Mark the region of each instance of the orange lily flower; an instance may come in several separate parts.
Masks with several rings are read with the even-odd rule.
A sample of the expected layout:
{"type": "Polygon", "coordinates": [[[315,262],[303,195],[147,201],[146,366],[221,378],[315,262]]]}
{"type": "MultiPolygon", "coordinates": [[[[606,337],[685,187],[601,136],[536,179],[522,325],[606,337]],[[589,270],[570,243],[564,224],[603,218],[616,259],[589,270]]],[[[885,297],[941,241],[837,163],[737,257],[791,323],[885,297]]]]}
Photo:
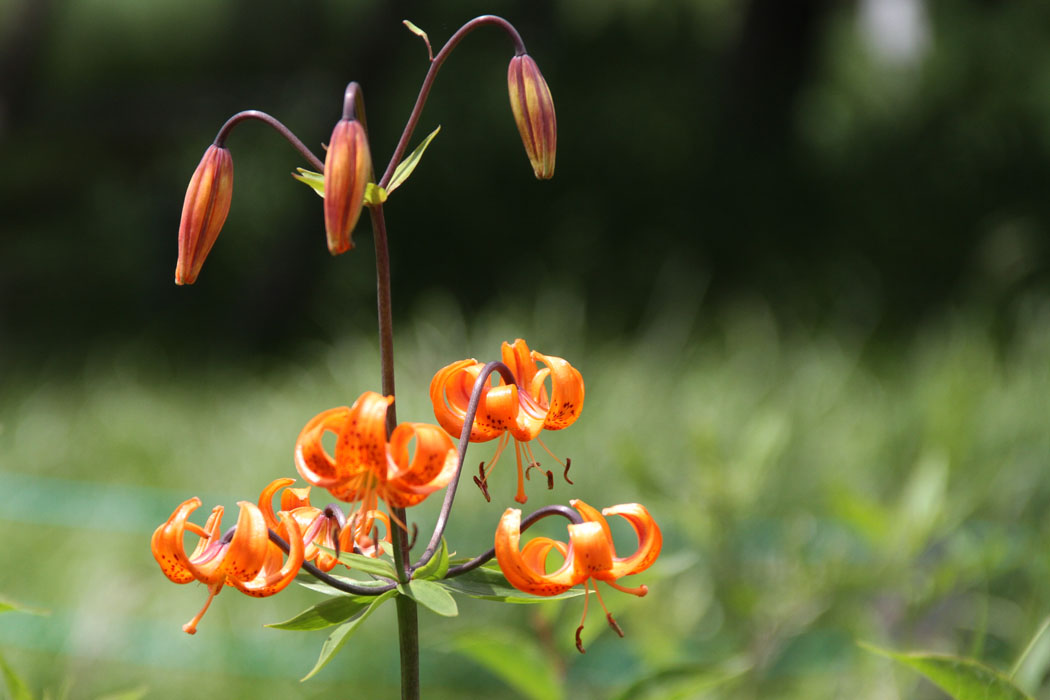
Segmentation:
{"type": "Polygon", "coordinates": [[[569,502],[583,517],[584,523],[568,525],[569,544],[542,536],[533,539],[519,549],[521,513],[518,509],[508,508],[502,516],[495,537],[495,551],[498,564],[510,584],[524,592],[541,596],[558,595],[581,583],[586,587],[583,617],[576,633],[576,643],[580,653],[584,652],[580,636],[584,626],[592,578],[595,593],[606,614],[609,624],[622,637],[623,633],[606,607],[598,590],[597,581],[603,581],[615,589],[641,597],[648,593],[646,585],[630,588],[619,585],[616,579],[644,571],[655,561],[662,547],[662,536],[659,528],[645,507],[637,503],[617,505],[599,511],[580,500],[573,500],[569,502]],[[603,516],[619,515],[629,522],[638,537],[638,548],[628,557],[617,558],[609,525],[603,516]],[[562,555],[564,563],[553,572],[547,573],[546,559],[552,548],[562,555]]]}
{"type": "Polygon", "coordinates": [[[288,512],[296,520],[303,535],[304,550],[303,561],[312,561],[321,571],[328,572],[340,561],[336,555],[325,551],[322,547],[337,551],[352,551],[356,548],[367,556],[378,557],[381,551],[370,534],[376,519],[383,523],[386,534],[385,540],[390,542],[390,528],[388,516],[380,511],[369,511],[363,515],[356,514],[344,525],[328,512],[311,505],[309,497],[310,487],[288,488],[296,479],[280,478],[271,482],[260,494],[259,507],[269,528],[276,529],[278,524],[272,505],[272,499],[275,493],[283,488],[280,500],[280,510],[288,512]]]}
{"type": "MultiPolygon", "coordinates": [[[[470,442],[484,442],[500,437],[496,451],[487,468],[482,468],[481,479],[474,479],[487,495],[484,483],[512,436],[515,440],[518,474],[516,501],[525,504],[522,452],[528,461],[530,469],[539,466],[528,443],[534,439],[557,461],[565,468],[566,480],[570,462],[561,462],[538,437],[542,430],[560,430],[572,424],[581,413],[585,392],[581,374],[564,359],[530,351],[525,341],[519,338],[512,344],[504,342],[501,349],[502,361],[512,371],[516,384],[485,385],[470,435],[470,442]],[[547,365],[540,370],[537,361],[547,365]],[[546,384],[549,378],[551,387],[549,393],[546,384]]],[[[449,364],[435,375],[430,386],[430,395],[438,423],[450,433],[458,437],[462,432],[473,387],[485,364],[468,359],[449,364]]],[[[553,476],[548,472],[549,483],[553,484],[553,476]]]]}
{"type": "MultiPolygon", "coordinates": [[[[456,450],[450,438],[437,426],[420,423],[403,423],[398,425],[388,439],[386,433],[386,412],[394,397],[386,397],[374,392],[365,392],[350,408],[340,407],[322,412],[309,421],[298,437],[295,452],[295,462],[300,475],[311,484],[327,489],[334,498],[349,502],[361,502],[364,514],[376,510],[380,498],[392,508],[403,508],[419,504],[431,493],[446,486],[455,475],[458,465],[456,450]],[[324,432],[336,433],[337,438],[334,457],[328,453],[322,443],[324,432]],[[410,457],[409,445],[415,439],[415,454],[410,457]]],[[[369,518],[364,517],[362,523],[370,528],[369,518]]]]}
{"type": "Polygon", "coordinates": [[[196,580],[208,586],[209,595],[203,607],[182,629],[192,635],[214,598],[225,585],[231,585],[251,596],[265,597],[283,590],[297,575],[303,560],[303,545],[299,524],[286,512],[282,511],[275,531],[291,545],[286,561],[280,548],[270,541],[265,518],[259,508],[248,502],[239,502],[240,512],[235,530],[224,535],[220,532],[223,510],[221,506],[214,507],[203,528],[187,521],[189,515],[201,505],[200,499],[195,497],[182,503],[164,523],[156,529],[151,540],[151,549],[164,574],[173,582],[183,584],[196,580]],[[183,537],[186,530],[201,537],[193,553],[187,556],[183,544],[183,537]]]}

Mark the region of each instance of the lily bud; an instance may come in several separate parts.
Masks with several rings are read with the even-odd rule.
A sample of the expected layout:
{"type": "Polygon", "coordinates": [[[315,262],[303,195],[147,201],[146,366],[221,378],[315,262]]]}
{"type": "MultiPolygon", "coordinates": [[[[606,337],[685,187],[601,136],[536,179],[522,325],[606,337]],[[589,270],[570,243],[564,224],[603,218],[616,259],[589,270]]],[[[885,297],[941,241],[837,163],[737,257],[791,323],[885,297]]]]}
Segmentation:
{"type": "Polygon", "coordinates": [[[512,111],[526,151],[538,179],[550,179],[554,174],[557,134],[555,111],[550,91],[546,82],[533,59],[526,54],[511,59],[508,71],[508,86],[512,111]]]}
{"type": "Polygon", "coordinates": [[[229,212],[232,199],[233,171],[232,157],[226,148],[212,144],[204,154],[188,186],[183,207],[178,240],[179,249],[175,280],[178,285],[194,283],[205,259],[213,246],[229,212]]]}
{"type": "Polygon", "coordinates": [[[335,126],[328,147],[324,168],[324,212],[328,248],[333,255],[341,254],[353,248],[351,235],[363,209],[365,188],[372,172],[371,156],[364,128],[356,119],[342,119],[335,126]]]}

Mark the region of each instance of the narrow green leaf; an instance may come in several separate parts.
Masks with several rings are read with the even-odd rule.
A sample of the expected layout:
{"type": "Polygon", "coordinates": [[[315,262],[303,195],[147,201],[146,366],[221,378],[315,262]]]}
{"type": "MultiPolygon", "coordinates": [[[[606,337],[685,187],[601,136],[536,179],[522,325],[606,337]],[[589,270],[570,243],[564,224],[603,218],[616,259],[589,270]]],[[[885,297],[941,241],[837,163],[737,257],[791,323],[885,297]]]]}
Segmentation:
{"type": "MultiPolygon", "coordinates": [[[[341,552],[338,560],[345,564],[355,571],[372,575],[384,577],[395,581],[397,577],[393,564],[389,561],[384,559],[376,559],[362,555],[346,552],[341,552]]],[[[322,550],[334,554],[334,551],[325,547],[321,547],[322,550]]]]}
{"type": "Polygon", "coordinates": [[[366,596],[339,595],[325,600],[307,609],[290,619],[283,622],[267,624],[266,627],[285,630],[312,630],[321,629],[344,622],[365,609],[374,601],[374,597],[366,596]]]}
{"type": "Polygon", "coordinates": [[[375,598],[363,613],[354,619],[339,626],[327,639],[323,645],[317,662],[308,674],[300,680],[306,681],[320,671],[345,644],[348,639],[364,621],[387,600],[396,595],[395,591],[391,590],[375,598]]]}
{"type": "Polygon", "coordinates": [[[33,700],[33,696],[24,682],[7,663],[4,658],[0,655],[0,670],[2,670],[6,685],[8,694],[12,700],[33,700]]]}
{"type": "Polygon", "coordinates": [[[463,633],[453,639],[452,646],[455,651],[469,658],[498,677],[522,695],[533,700],[559,700],[566,695],[556,674],[555,665],[551,664],[533,637],[493,628],[482,628],[463,633]]]}
{"type": "Polygon", "coordinates": [[[401,593],[411,598],[421,605],[442,616],[451,617],[458,615],[458,607],[454,599],[442,585],[428,580],[412,580],[406,584],[399,584],[398,589],[401,593]]]}
{"type": "Polygon", "coordinates": [[[413,574],[413,579],[439,580],[443,579],[449,568],[449,557],[446,540],[442,538],[440,548],[425,565],[416,570],[413,574]]]}
{"type": "Polygon", "coordinates": [[[293,173],[292,177],[312,188],[318,196],[324,198],[324,178],[323,174],[307,170],[303,168],[297,168],[298,174],[293,173]]]}
{"type": "Polygon", "coordinates": [[[428,135],[396,168],[392,177],[386,189],[388,193],[391,193],[407,180],[418,164],[423,154],[433,139],[440,131],[441,127],[439,125],[435,130],[428,135]]]}
{"type": "Polygon", "coordinates": [[[936,685],[957,700],[1032,700],[1031,696],[1022,691],[1003,675],[990,668],[970,659],[946,655],[925,653],[896,653],[860,642],[860,646],[869,651],[886,657],[919,672],[936,685]]]}
{"type": "Polygon", "coordinates": [[[556,596],[536,596],[519,591],[509,584],[501,572],[485,567],[481,567],[461,575],[443,580],[442,585],[453,592],[476,598],[517,604],[536,603],[575,597],[583,594],[582,589],[574,588],[556,596]]]}
{"type": "Polygon", "coordinates": [[[428,39],[426,32],[410,21],[406,19],[407,20],[403,20],[403,24],[409,31],[418,36],[425,39],[428,39]]]}

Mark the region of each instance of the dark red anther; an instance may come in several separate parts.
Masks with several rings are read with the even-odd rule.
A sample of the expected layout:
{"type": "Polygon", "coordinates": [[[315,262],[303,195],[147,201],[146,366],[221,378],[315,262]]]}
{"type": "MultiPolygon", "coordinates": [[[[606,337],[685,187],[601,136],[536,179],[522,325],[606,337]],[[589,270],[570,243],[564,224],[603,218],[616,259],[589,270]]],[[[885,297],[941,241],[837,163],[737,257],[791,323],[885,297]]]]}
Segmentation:
{"type": "Polygon", "coordinates": [[[623,631],[613,617],[611,613],[607,613],[607,620],[610,627],[622,638],[625,636],[623,631]]]}
{"type": "Polygon", "coordinates": [[[488,491],[484,471],[484,461],[479,466],[480,479],[478,476],[473,477],[474,482],[479,489],[481,491],[487,502],[491,502],[491,497],[488,491]]]}
{"type": "MultiPolygon", "coordinates": [[[[418,535],[419,529],[417,523],[412,523],[412,536],[407,548],[410,551],[414,546],[416,542],[418,535]]],[[[378,542],[378,527],[375,530],[375,541],[378,542]]]]}
{"type": "Polygon", "coordinates": [[[576,643],[576,647],[581,654],[585,654],[586,652],[584,648],[582,643],[581,634],[585,626],[581,624],[576,631],[575,637],[576,643]]]}
{"type": "Polygon", "coordinates": [[[574,483],[568,476],[569,471],[571,466],[571,458],[566,458],[566,462],[564,472],[564,479],[568,484],[573,485],[574,483]]]}

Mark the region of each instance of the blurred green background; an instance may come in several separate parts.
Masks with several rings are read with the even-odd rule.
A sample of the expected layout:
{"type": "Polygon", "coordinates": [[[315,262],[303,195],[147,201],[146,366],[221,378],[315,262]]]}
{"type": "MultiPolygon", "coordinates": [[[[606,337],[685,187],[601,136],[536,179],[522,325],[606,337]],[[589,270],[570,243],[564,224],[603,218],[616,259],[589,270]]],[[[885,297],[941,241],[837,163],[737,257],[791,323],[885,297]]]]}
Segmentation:
{"type": "MultiPolygon", "coordinates": [[[[237,175],[231,216],[195,287],[172,284],[180,204],[194,166],[228,115],[259,108],[281,119],[318,153],[338,117],[347,80],[363,84],[375,160],[386,163],[426,69],[425,47],[399,24],[408,17],[440,44],[466,19],[490,11],[515,22],[551,86],[559,116],[558,170],[551,183],[534,181],[508,109],[504,74],[512,49],[497,30],[474,33],[445,65],[413,142],[443,126],[415,175],[387,205],[393,267],[400,419],[430,420],[426,388],[434,370],[460,357],[495,358],[500,341],[524,336],[535,350],[567,358],[584,373],[589,397],[580,422],[547,443],[573,460],[576,486],[530,491],[530,507],[581,497],[596,506],[641,500],[664,528],[665,555],[635,583],[649,583],[649,597],[605,596],[628,636],[621,641],[592,616],[583,657],[572,648],[580,601],[523,609],[467,600],[455,621],[421,613],[425,696],[825,698],[938,698],[938,692],[853,642],[967,654],[1008,670],[1050,609],[1047,554],[1050,442],[1050,9],[1045,2],[894,0],[619,0],[386,2],[349,0],[0,0],[0,491],[0,595],[52,613],[0,615],[0,653],[36,692],[91,698],[142,686],[155,699],[198,693],[222,697],[396,696],[397,668],[392,608],[381,610],[318,677],[299,685],[325,637],[264,629],[319,598],[302,589],[261,601],[225,592],[191,639],[178,629],[203,603],[204,589],[168,583],[147,550],[149,532],[188,496],[232,508],[274,478],[292,474],[291,445],[306,419],[378,386],[371,232],[362,222],[352,254],[328,257],[318,198],[287,175],[304,162],[262,124],[246,123],[229,140],[237,175]],[[510,667],[530,671],[515,683],[481,660],[478,648],[513,650],[510,667]]],[[[514,487],[507,463],[494,475],[495,504],[464,488],[448,534],[463,555],[485,548],[514,487]]],[[[1036,645],[1016,677],[1036,697],[1049,698],[1050,642],[1036,645]]],[[[412,517],[429,524],[437,503],[426,503],[412,517]]]]}

